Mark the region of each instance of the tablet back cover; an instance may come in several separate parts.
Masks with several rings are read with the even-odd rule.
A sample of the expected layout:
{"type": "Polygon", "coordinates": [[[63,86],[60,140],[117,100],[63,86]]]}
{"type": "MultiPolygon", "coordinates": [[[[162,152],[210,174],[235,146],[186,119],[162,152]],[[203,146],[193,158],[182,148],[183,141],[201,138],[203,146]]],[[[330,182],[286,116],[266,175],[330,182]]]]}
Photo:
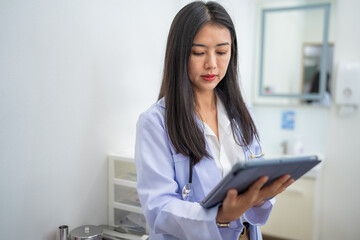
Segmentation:
{"type": "Polygon", "coordinates": [[[288,174],[295,180],[299,179],[303,175],[310,170],[320,162],[316,156],[306,156],[302,157],[282,158],[277,159],[265,160],[259,161],[255,160],[244,163],[238,163],[234,165],[231,172],[223,178],[223,180],[199,203],[206,208],[212,207],[223,201],[229,189],[233,188],[238,190],[239,194],[245,192],[252,183],[263,176],[268,176],[269,178],[268,182],[264,186],[264,187],[272,183],[274,180],[283,175],[288,174]]]}

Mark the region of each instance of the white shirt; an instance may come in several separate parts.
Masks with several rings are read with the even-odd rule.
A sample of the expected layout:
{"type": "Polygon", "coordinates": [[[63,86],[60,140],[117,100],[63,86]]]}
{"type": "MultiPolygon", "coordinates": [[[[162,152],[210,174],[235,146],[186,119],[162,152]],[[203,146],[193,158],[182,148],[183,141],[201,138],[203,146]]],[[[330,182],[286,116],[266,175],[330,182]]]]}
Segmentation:
{"type": "Polygon", "coordinates": [[[226,110],[221,101],[217,96],[217,112],[218,126],[219,140],[210,127],[204,122],[204,132],[209,146],[222,177],[224,177],[231,169],[234,164],[241,161],[245,161],[245,156],[242,147],[237,144],[233,136],[230,121],[227,115],[226,110]]]}

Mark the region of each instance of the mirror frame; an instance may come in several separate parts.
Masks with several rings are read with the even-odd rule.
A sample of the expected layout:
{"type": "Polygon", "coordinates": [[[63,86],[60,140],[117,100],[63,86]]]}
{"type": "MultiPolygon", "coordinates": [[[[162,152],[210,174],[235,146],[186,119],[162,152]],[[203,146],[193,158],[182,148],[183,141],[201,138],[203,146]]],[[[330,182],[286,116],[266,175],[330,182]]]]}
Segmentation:
{"type": "Polygon", "coordinates": [[[319,4],[298,6],[293,7],[277,8],[266,8],[262,10],[261,20],[260,55],[259,91],[259,97],[276,97],[297,98],[305,100],[320,100],[324,97],[325,93],[326,83],[327,67],[328,53],[328,37],[329,29],[330,7],[330,3],[323,4],[319,4]],[[324,27],[322,45],[321,63],[320,72],[320,89],[319,93],[294,94],[290,94],[273,93],[269,94],[264,92],[264,81],[263,77],[264,57],[265,33],[266,21],[266,14],[276,12],[291,11],[312,10],[315,9],[324,9],[324,27]]]}

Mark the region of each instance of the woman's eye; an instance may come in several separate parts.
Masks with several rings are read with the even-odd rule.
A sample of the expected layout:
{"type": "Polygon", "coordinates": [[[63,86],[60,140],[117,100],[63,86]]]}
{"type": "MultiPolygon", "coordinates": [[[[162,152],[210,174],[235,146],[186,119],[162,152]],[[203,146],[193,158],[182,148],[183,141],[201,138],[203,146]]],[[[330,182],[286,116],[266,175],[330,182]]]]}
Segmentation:
{"type": "Polygon", "coordinates": [[[193,55],[198,56],[200,56],[204,54],[204,52],[193,52],[193,55]]]}
{"type": "Polygon", "coordinates": [[[219,55],[224,55],[228,53],[225,51],[220,51],[216,53],[219,55]]]}

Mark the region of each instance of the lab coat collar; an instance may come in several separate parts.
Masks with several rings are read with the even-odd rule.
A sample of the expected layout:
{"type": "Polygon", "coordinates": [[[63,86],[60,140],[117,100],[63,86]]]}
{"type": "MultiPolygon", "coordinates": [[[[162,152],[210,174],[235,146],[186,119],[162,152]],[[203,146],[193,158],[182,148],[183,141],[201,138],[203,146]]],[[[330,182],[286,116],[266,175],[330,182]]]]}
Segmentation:
{"type": "Polygon", "coordinates": [[[156,104],[162,107],[163,108],[165,108],[165,99],[163,96],[162,98],[158,100],[156,104]]]}

